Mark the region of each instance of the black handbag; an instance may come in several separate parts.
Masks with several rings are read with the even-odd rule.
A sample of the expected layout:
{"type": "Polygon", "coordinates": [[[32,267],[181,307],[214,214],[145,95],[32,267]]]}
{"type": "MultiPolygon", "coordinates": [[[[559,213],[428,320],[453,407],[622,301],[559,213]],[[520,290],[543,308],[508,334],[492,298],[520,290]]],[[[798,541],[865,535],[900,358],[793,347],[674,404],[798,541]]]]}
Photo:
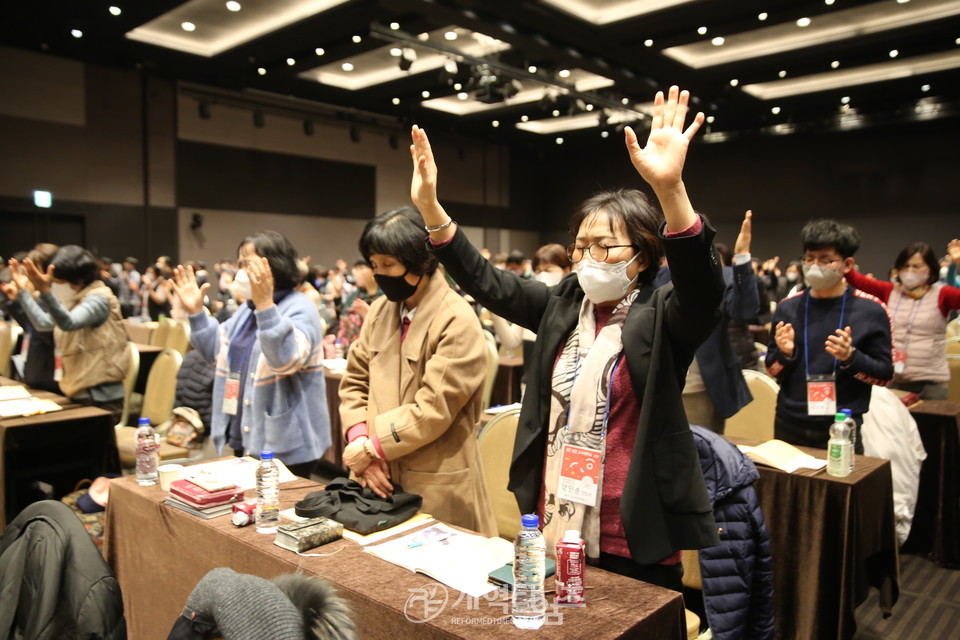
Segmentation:
{"type": "Polygon", "coordinates": [[[347,529],[364,535],[387,529],[402,523],[415,515],[422,505],[422,496],[404,492],[399,484],[393,483],[394,490],[392,495],[385,498],[379,497],[373,490],[363,487],[356,481],[340,477],[327,484],[324,490],[311,492],[295,505],[295,512],[298,516],[310,518],[324,516],[342,524],[347,529]]]}

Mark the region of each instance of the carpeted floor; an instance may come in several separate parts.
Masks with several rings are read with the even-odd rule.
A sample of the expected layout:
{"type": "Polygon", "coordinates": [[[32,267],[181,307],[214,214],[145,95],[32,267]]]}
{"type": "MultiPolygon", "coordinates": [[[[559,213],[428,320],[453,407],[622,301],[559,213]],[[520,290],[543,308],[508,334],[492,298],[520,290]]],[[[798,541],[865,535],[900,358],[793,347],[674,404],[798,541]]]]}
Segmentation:
{"type": "Polygon", "coordinates": [[[856,611],[858,631],[853,640],[950,640],[960,638],[960,570],[946,569],[924,558],[914,555],[901,555],[901,587],[899,599],[890,618],[884,620],[878,605],[878,592],[873,590],[868,598],[856,611]]]}

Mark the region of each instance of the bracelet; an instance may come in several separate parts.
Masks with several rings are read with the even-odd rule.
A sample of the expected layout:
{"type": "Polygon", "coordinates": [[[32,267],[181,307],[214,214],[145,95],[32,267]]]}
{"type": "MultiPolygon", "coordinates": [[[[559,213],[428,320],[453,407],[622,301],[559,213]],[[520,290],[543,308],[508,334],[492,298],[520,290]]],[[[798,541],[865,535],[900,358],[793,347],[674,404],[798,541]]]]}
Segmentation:
{"type": "Polygon", "coordinates": [[[452,218],[448,216],[448,220],[444,223],[440,225],[436,226],[426,226],[424,227],[426,231],[431,233],[434,232],[441,231],[449,227],[453,222],[452,218]]]}

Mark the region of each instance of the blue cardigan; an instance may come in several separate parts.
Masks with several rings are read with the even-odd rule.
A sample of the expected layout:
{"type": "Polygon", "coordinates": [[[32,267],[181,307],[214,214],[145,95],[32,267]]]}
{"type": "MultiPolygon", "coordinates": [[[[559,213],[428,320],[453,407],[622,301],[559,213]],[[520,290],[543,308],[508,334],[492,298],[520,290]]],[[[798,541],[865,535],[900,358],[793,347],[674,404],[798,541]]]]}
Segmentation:
{"type": "Polygon", "coordinates": [[[240,411],[244,452],[258,457],[262,450],[270,450],[287,465],[318,460],[331,445],[330,424],[322,363],[322,330],[316,306],[304,295],[294,291],[268,310],[255,311],[245,304],[222,325],[213,318],[202,313],[190,316],[192,344],[207,361],[215,364],[216,371],[213,389],[212,438],[218,452],[224,447],[230,417],[223,412],[223,399],[226,381],[230,373],[228,357],[229,343],[242,327],[251,313],[256,314],[257,334],[250,356],[250,374],[244,382],[243,401],[240,411]]]}

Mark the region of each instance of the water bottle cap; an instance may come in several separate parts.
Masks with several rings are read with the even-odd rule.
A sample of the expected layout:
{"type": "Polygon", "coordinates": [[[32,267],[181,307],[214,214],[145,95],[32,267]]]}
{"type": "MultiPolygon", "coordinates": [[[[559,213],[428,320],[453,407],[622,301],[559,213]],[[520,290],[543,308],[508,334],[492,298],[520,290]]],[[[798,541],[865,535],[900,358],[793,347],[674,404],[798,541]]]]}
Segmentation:
{"type": "Polygon", "coordinates": [[[260,459],[263,460],[270,460],[274,459],[274,453],[271,451],[262,451],[261,454],[260,459]]]}
{"type": "Polygon", "coordinates": [[[835,421],[839,422],[843,422],[847,419],[847,415],[839,412],[835,414],[835,421]]]}
{"type": "Polygon", "coordinates": [[[539,516],[536,514],[524,514],[521,518],[522,527],[527,528],[539,528],[539,516]]]}
{"type": "Polygon", "coordinates": [[[848,418],[852,417],[852,410],[850,409],[840,409],[839,413],[842,413],[848,418]]]}
{"type": "Polygon", "coordinates": [[[563,538],[563,542],[574,543],[580,542],[580,532],[577,530],[566,530],[563,538]]]}
{"type": "Polygon", "coordinates": [[[149,417],[140,417],[138,420],[138,426],[151,426],[150,419],[149,417]]]}

